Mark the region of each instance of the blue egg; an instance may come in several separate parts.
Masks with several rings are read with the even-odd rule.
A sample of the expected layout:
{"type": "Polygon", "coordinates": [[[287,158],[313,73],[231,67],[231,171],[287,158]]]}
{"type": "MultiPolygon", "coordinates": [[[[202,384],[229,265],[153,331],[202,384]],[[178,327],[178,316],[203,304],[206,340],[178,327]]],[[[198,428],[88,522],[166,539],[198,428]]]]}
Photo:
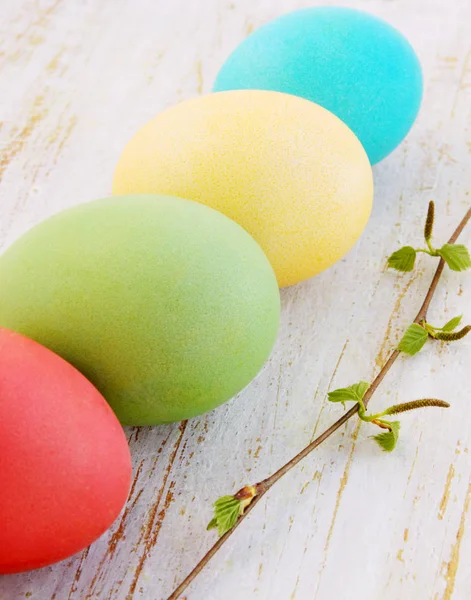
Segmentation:
{"type": "Polygon", "coordinates": [[[245,39],[229,57],[219,72],[213,90],[256,89],[277,91],[297,95],[312,101],[331,111],[346,123],[361,141],[373,165],[381,160],[396,148],[407,134],[415,120],[421,103],[423,83],[420,64],[414,50],[402,34],[386,22],[365,12],[341,7],[319,7],[300,10],[284,15],[265,25],[245,39]]]}

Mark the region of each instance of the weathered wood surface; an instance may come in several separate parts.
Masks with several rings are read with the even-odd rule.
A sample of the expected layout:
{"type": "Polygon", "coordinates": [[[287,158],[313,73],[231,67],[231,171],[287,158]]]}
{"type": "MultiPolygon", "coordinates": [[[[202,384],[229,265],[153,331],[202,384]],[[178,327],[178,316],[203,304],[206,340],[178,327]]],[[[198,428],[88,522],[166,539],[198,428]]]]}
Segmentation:
{"type": "MultiPolygon", "coordinates": [[[[437,201],[437,238],[446,239],[471,202],[471,3],[467,0],[344,0],[343,4],[365,9],[389,20],[408,36],[423,61],[426,88],[421,116],[405,144],[375,169],[376,195],[374,211],[365,235],[348,257],[317,278],[282,293],[282,324],[277,349],[259,377],[238,397],[210,414],[178,425],[128,430],[134,461],[134,481],[128,505],[112,529],[81,555],[42,571],[0,578],[0,600],[159,599],[166,597],[215,539],[205,531],[213,499],[267,476],[340,415],[341,407],[326,404],[327,389],[373,377],[417,310],[433,273],[434,262],[422,257],[417,272],[402,277],[385,271],[385,257],[401,243],[419,241],[427,201],[437,201]]],[[[471,597],[471,458],[468,450],[471,445],[471,338],[453,345],[429,344],[418,357],[398,361],[373,403],[376,408],[392,401],[432,396],[450,400],[451,410],[404,415],[402,438],[394,455],[383,455],[368,437],[372,431],[354,420],[275,486],[186,593],[188,600],[255,599],[278,600],[466,600],[471,597]]],[[[3,248],[33,224],[62,208],[109,194],[113,169],[121,149],[134,131],[157,112],[185,98],[209,91],[218,68],[231,49],[254,28],[283,12],[313,3],[306,0],[100,0],[2,0],[0,4],[0,243],[3,248]]],[[[447,271],[431,308],[432,323],[463,313],[470,323],[471,277],[447,271]]],[[[471,230],[465,231],[463,242],[471,243],[471,230]]]]}

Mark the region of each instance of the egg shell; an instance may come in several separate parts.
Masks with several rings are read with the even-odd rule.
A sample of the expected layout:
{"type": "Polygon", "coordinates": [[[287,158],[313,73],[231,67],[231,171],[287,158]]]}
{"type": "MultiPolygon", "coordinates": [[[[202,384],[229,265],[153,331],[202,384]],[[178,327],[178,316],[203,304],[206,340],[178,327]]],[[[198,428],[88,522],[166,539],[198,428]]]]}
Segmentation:
{"type": "Polygon", "coordinates": [[[168,109],[146,124],[129,142],[118,161],[113,182],[113,193],[162,193],[180,196],[206,204],[230,217],[248,231],[262,247],[274,268],[280,287],[291,285],[319,273],[343,257],[359,238],[368,220],[372,205],[373,185],[371,168],[364,150],[356,137],[339,119],[318,105],[294,96],[267,91],[228,91],[195,98],[168,109]]]}
{"type": "Polygon", "coordinates": [[[372,164],[381,160],[396,148],[409,131],[417,116],[421,102],[423,85],[420,63],[411,45],[399,31],[384,21],[368,13],[344,7],[313,7],[283,15],[261,27],[242,41],[225,62],[218,74],[213,88],[215,92],[236,89],[260,89],[277,91],[297,95],[317,103],[331,111],[346,123],[358,137],[364,146],[372,164]]]}
{"type": "Polygon", "coordinates": [[[118,421],[103,397],[78,371],[54,353],[31,340],[5,329],[0,330],[0,574],[13,573],[42,567],[61,560],[81,550],[97,539],[115,521],[126,500],[131,482],[131,459],[125,435],[118,421]]]}
{"type": "Polygon", "coordinates": [[[209,410],[232,397],[250,382],[268,358],[276,338],[280,307],[279,291],[273,270],[259,246],[241,227],[223,215],[203,205],[177,198],[152,196],[133,196],[98,200],[65,211],[36,226],[10,247],[0,258],[0,324],[29,336],[53,350],[77,367],[100,390],[123,423],[129,425],[149,425],[185,419],[209,410]]]}

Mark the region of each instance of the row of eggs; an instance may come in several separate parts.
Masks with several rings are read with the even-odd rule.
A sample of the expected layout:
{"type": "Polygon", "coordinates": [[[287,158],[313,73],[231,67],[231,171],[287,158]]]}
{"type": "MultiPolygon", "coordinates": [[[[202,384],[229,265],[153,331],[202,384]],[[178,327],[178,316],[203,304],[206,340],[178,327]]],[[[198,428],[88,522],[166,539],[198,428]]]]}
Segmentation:
{"type": "Polygon", "coordinates": [[[395,29],[371,15],[347,9],[330,7],[303,10],[281,17],[248,37],[231,55],[217,77],[213,94],[184,102],[160,114],[137,133],[120,156],[113,182],[113,196],[66,210],[32,229],[0,256],[0,424],[0,469],[5,492],[0,497],[0,574],[39,567],[69,556],[94,540],[112,523],[125,501],[131,477],[130,458],[124,435],[110,407],[124,425],[150,425],[188,418],[214,408],[240,391],[257,373],[269,355],[276,338],[280,309],[279,288],[307,279],[334,264],[354,245],[366,225],[373,201],[372,165],[393,150],[406,134],[418,113],[422,84],[419,64],[409,44],[395,29]]]}

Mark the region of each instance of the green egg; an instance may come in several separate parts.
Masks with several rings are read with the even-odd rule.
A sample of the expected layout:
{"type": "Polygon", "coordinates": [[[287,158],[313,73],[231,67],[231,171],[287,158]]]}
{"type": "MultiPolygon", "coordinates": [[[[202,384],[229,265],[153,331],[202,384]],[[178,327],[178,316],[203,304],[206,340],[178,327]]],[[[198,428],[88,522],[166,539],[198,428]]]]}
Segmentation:
{"type": "Polygon", "coordinates": [[[178,198],[153,195],[131,195],[98,200],[66,210],[36,226],[17,241],[0,258],[0,326],[16,331],[41,343],[71,362],[100,390],[124,425],[150,425],[181,420],[203,413],[225,402],[247,385],[263,366],[275,342],[279,322],[280,300],[276,277],[264,253],[250,235],[232,220],[207,206],[178,198]]]}

